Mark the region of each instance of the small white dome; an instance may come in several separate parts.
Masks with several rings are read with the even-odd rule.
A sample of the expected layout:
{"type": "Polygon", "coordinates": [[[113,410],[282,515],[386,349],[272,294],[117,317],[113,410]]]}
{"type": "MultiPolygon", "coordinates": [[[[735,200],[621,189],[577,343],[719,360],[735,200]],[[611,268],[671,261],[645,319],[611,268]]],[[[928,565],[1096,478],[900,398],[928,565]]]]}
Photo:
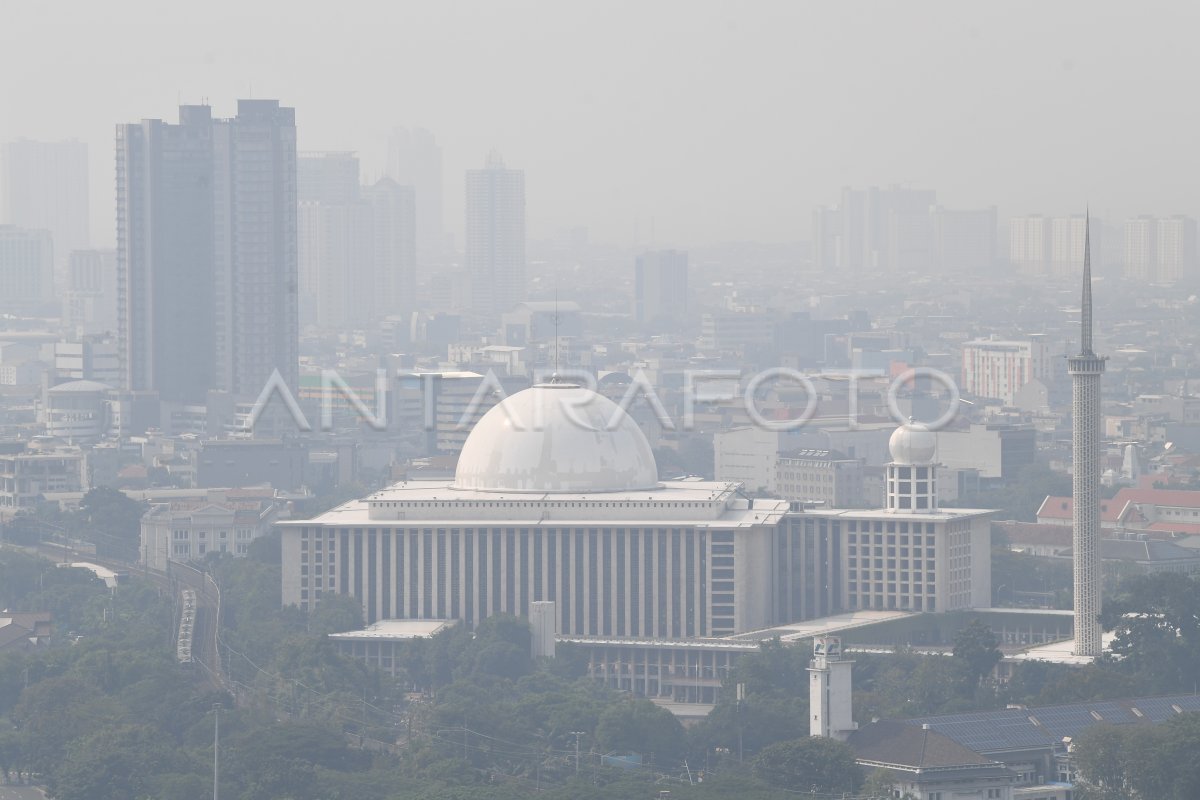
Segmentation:
{"type": "Polygon", "coordinates": [[[910,422],[897,428],[890,438],[889,447],[893,463],[905,465],[925,465],[933,463],[936,451],[936,435],[924,423],[910,422]]]}
{"type": "Polygon", "coordinates": [[[484,414],[465,441],[457,466],[453,488],[480,491],[546,493],[586,493],[647,490],[659,487],[656,461],[647,439],[634,421],[614,402],[590,390],[574,384],[539,384],[510,396],[484,414]]]}

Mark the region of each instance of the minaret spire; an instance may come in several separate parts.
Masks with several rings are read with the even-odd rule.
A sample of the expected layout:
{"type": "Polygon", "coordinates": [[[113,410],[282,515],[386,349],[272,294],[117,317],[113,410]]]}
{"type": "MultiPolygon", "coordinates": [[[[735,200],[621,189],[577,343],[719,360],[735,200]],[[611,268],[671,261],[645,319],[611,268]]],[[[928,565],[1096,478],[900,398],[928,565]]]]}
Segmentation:
{"type": "Polygon", "coordinates": [[[1090,213],[1085,219],[1085,242],[1081,318],[1081,353],[1068,357],[1068,369],[1072,382],[1073,538],[1074,636],[1074,655],[1096,658],[1102,653],[1102,633],[1099,618],[1102,607],[1102,567],[1100,555],[1101,522],[1100,518],[1101,406],[1101,376],[1105,370],[1105,359],[1093,353],[1093,312],[1091,286],[1090,242],[1090,213]]]}
{"type": "Polygon", "coordinates": [[[1090,208],[1085,217],[1085,244],[1081,312],[1081,355],[1093,355],[1092,338],[1093,334],[1092,325],[1092,296],[1090,254],[1090,208]]]}

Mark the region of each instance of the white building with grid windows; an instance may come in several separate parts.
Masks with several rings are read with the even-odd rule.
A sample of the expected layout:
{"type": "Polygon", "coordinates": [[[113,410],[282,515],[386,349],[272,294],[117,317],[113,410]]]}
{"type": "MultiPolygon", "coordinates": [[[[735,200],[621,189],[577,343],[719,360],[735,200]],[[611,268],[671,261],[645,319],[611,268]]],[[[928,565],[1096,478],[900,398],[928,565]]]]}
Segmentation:
{"type": "Polygon", "coordinates": [[[897,429],[890,439],[891,461],[885,468],[885,507],[875,510],[808,510],[804,515],[838,522],[841,563],[845,565],[841,586],[841,607],[849,612],[859,609],[891,609],[926,612],[943,612],[991,606],[990,517],[995,512],[977,509],[939,508],[937,500],[936,434],[920,423],[910,423],[897,429]]]}

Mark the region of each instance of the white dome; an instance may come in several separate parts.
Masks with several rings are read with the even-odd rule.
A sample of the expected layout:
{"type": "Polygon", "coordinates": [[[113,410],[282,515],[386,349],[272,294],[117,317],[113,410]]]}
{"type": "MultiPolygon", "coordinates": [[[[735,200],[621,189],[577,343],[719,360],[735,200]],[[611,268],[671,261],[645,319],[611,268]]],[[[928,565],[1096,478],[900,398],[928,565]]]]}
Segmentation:
{"type": "Polygon", "coordinates": [[[889,447],[893,463],[904,465],[927,465],[933,463],[936,451],[936,435],[924,423],[910,422],[897,428],[890,438],[889,447]]]}
{"type": "Polygon", "coordinates": [[[543,493],[585,493],[648,490],[659,486],[656,462],[648,441],[633,420],[615,402],[576,384],[538,384],[508,397],[484,414],[465,441],[458,463],[453,487],[462,490],[543,493]]]}

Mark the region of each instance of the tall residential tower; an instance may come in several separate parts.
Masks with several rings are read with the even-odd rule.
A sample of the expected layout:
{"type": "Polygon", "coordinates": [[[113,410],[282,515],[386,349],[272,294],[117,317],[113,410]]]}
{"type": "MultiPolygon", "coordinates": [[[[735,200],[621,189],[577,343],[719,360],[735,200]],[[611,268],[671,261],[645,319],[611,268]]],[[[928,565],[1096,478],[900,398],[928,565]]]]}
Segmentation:
{"type": "Polygon", "coordinates": [[[118,322],[123,389],[156,392],[165,400],[202,403],[208,390],[217,389],[255,397],[276,369],[294,387],[298,373],[296,128],[293,108],[281,107],[277,100],[239,100],[236,118],[214,119],[208,106],[181,106],[178,125],[152,120],[117,126],[118,322]]]}
{"type": "Polygon", "coordinates": [[[1101,376],[1105,369],[1105,358],[1094,354],[1092,340],[1092,307],[1090,245],[1086,222],[1081,313],[1081,352],[1068,358],[1068,369],[1072,382],[1073,404],[1073,523],[1075,656],[1099,657],[1102,648],[1099,615],[1101,611],[1100,506],[1100,472],[1101,376]]]}
{"type": "Polygon", "coordinates": [[[467,171],[466,180],[466,265],[470,277],[473,310],[481,316],[495,317],[527,298],[526,265],[525,196],[524,171],[506,168],[499,154],[494,151],[489,155],[484,169],[467,171]]]}

